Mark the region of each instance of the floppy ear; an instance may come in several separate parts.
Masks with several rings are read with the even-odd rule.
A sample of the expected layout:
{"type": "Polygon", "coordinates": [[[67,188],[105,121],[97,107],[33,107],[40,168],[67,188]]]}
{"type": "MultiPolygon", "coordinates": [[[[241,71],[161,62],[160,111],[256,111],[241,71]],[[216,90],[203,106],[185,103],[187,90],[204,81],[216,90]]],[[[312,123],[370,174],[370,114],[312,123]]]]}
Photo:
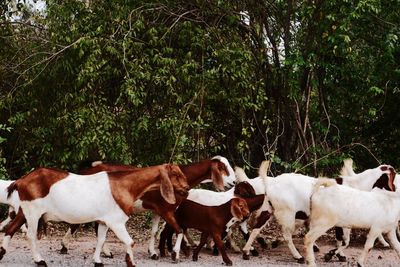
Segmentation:
{"type": "Polygon", "coordinates": [[[394,184],[394,180],[396,175],[396,173],[393,167],[390,166],[389,168],[390,174],[388,175],[389,177],[389,187],[391,190],[392,191],[396,191],[396,188],[394,184]]]}
{"type": "Polygon", "coordinates": [[[175,198],[173,186],[170,180],[167,169],[168,168],[167,166],[163,166],[160,171],[160,178],[161,182],[160,187],[160,191],[163,198],[170,204],[175,204],[176,202],[176,198],[175,198]]]}
{"type": "Polygon", "coordinates": [[[248,182],[244,181],[245,182],[241,182],[235,185],[234,190],[234,195],[237,195],[243,198],[248,198],[252,197],[256,195],[254,188],[248,182]]]}
{"type": "Polygon", "coordinates": [[[235,217],[241,221],[243,220],[243,215],[241,211],[240,204],[239,206],[240,201],[239,198],[233,198],[231,202],[231,214],[235,217]]]}
{"type": "MultiPolygon", "coordinates": [[[[219,191],[225,191],[224,186],[223,177],[218,165],[219,165],[220,161],[218,160],[213,160],[211,164],[211,178],[214,184],[219,191]]],[[[227,176],[228,174],[225,169],[224,171],[227,176]]]]}

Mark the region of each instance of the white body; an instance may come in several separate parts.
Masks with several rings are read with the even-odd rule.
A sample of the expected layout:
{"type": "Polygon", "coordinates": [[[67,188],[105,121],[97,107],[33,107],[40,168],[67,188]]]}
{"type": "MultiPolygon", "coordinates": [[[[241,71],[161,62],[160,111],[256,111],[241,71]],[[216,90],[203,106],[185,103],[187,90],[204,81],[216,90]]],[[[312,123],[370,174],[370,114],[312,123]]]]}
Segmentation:
{"type": "MultiPolygon", "coordinates": [[[[388,233],[389,241],[400,257],[400,244],[397,239],[396,234],[397,225],[400,218],[400,192],[389,192],[379,189],[375,189],[370,192],[361,191],[347,186],[338,185],[333,181],[322,179],[316,186],[316,191],[312,197],[312,210],[310,218],[310,230],[306,236],[305,242],[307,257],[307,261],[310,266],[316,266],[312,246],[318,237],[334,226],[349,228],[366,228],[370,229],[364,249],[358,261],[359,266],[363,266],[365,258],[368,252],[373,246],[375,240],[381,233],[388,233]]],[[[344,246],[339,248],[339,252],[344,246]]]]}
{"type": "MultiPolygon", "coordinates": [[[[265,180],[265,188],[268,200],[271,202],[274,212],[275,217],[282,228],[283,237],[287,241],[289,249],[295,259],[304,263],[304,259],[293,244],[292,236],[296,229],[296,213],[301,211],[310,216],[310,200],[313,187],[318,179],[304,175],[293,173],[286,173],[273,178],[268,176],[265,180]]],[[[362,172],[356,175],[343,177],[343,184],[362,190],[369,191],[380,176],[384,173],[388,174],[389,171],[381,171],[379,167],[362,172]]],[[[263,188],[262,183],[263,179],[259,177],[252,179],[248,179],[245,174],[239,173],[238,178],[241,181],[245,180],[251,183],[255,180],[254,184],[259,188],[263,188]]],[[[261,230],[254,231],[254,228],[245,247],[248,250],[255,237],[261,230]]]]}
{"type": "MultiPolygon", "coordinates": [[[[129,217],[124,212],[115,201],[112,195],[108,176],[106,172],[102,172],[92,175],[85,175],[85,177],[71,173],[65,178],[53,184],[50,188],[49,192],[45,197],[32,200],[33,201],[21,201],[21,207],[24,213],[28,226],[27,238],[30,242],[35,262],[40,262],[44,260],[39,253],[36,246],[36,238],[39,218],[43,215],[46,220],[63,221],[73,224],[85,223],[99,220],[104,223],[99,226],[100,232],[108,227],[110,227],[119,239],[126,245],[127,253],[133,263],[133,258],[132,247],[133,241],[126,230],[125,225],[129,217]]],[[[100,253],[95,253],[94,261],[101,264],[100,253]]],[[[6,248],[10,237],[6,236],[3,241],[3,247],[6,248]]],[[[100,251],[98,247],[95,251],[100,251]]]]}

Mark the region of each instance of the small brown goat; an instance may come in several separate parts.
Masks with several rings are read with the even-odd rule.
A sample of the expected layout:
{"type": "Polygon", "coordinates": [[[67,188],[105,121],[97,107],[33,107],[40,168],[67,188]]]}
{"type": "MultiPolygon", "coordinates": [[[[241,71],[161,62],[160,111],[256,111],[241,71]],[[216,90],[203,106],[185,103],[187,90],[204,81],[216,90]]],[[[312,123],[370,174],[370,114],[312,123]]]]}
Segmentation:
{"type": "MultiPolygon", "coordinates": [[[[199,252],[206,242],[208,237],[211,236],[222,256],[224,262],[228,265],[232,265],[232,261],[228,258],[222,241],[233,224],[247,218],[251,212],[261,207],[265,199],[265,195],[255,195],[254,189],[246,182],[236,184],[235,188],[225,192],[214,192],[217,198],[225,202],[220,205],[206,205],[187,199],[182,202],[175,214],[178,223],[186,233],[187,228],[193,228],[202,232],[201,239],[199,244],[193,253],[193,261],[197,261],[199,252]]],[[[174,230],[167,224],[160,237],[160,242],[159,246],[161,255],[165,254],[165,242],[168,238],[168,243],[172,235],[174,230]]],[[[197,190],[190,190],[189,195],[194,192],[197,190]]],[[[199,188],[197,191],[202,191],[199,188]]]]}

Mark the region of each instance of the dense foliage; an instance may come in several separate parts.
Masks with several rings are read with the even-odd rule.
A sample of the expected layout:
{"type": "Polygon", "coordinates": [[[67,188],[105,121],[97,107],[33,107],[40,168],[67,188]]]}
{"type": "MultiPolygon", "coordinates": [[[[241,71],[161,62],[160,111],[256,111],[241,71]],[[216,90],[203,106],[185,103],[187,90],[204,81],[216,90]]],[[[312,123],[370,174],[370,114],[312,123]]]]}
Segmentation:
{"type": "Polygon", "coordinates": [[[335,172],[343,157],[352,156],[361,169],[383,162],[398,166],[399,130],[400,114],[397,109],[400,79],[400,27],[399,22],[400,2],[388,0],[282,1],[223,1],[129,1],[73,0],[37,2],[1,0],[0,10],[0,173],[16,177],[37,166],[54,166],[74,170],[79,161],[89,158],[110,160],[139,165],[148,165],[171,161],[188,162],[218,154],[224,155],[235,165],[257,167],[262,159],[269,158],[275,163],[273,172],[296,171],[312,174],[335,172]]]}

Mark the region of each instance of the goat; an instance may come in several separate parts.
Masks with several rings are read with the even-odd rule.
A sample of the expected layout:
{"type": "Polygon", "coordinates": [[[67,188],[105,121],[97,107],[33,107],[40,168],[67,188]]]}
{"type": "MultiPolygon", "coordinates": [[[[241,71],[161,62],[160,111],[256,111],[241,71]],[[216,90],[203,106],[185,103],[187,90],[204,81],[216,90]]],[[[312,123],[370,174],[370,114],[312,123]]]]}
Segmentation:
{"type": "MultiPolygon", "coordinates": [[[[370,169],[358,174],[355,173],[353,169],[353,163],[352,159],[345,159],[343,168],[341,170],[340,174],[341,178],[336,178],[336,183],[345,185],[365,191],[371,191],[371,182],[366,179],[361,178],[367,176],[373,176],[373,173],[378,173],[381,171],[377,168],[373,169],[370,169]]],[[[388,176],[383,176],[375,182],[372,186],[372,188],[376,188],[385,189],[389,191],[395,191],[396,188],[395,183],[400,181],[395,180],[395,171],[391,166],[387,166],[389,170],[392,174],[388,176]]],[[[335,227],[336,236],[337,244],[337,248],[344,246],[344,248],[348,247],[350,241],[350,237],[351,229],[345,228],[335,227]]],[[[347,258],[335,249],[334,249],[325,255],[325,261],[329,261],[335,254],[339,261],[345,262],[347,258]]],[[[382,235],[378,235],[378,239],[384,247],[389,247],[389,244],[385,240],[382,235]]],[[[385,170],[386,167],[382,166],[385,170]]]]}
{"type": "MultiPolygon", "coordinates": [[[[274,211],[274,215],[281,227],[283,236],[288,245],[290,251],[294,258],[300,263],[304,263],[304,259],[294,246],[292,236],[296,229],[296,219],[306,221],[310,213],[310,199],[313,187],[317,180],[316,178],[294,173],[282,174],[274,178],[268,177],[265,181],[265,187],[266,193],[274,211]]],[[[382,179],[387,179],[394,176],[393,169],[390,165],[381,165],[374,169],[367,170],[359,174],[355,177],[347,179],[348,177],[338,178],[338,181],[342,180],[349,186],[355,187],[361,190],[371,190],[376,183],[382,179]]],[[[255,231],[252,231],[244,249],[242,253],[248,253],[249,248],[255,237],[267,223],[266,223],[255,231]]],[[[261,187],[263,186],[262,179],[259,177],[252,179],[248,179],[244,172],[236,179],[250,181],[255,180],[254,183],[261,187]]],[[[313,249],[318,250],[318,246],[313,249]]]]}
{"type": "MultiPolygon", "coordinates": [[[[244,198],[254,195],[265,195],[265,190],[260,190],[261,186],[255,187],[253,186],[258,184],[253,182],[253,185],[246,181],[236,183],[235,187],[225,192],[216,192],[208,190],[200,189],[193,189],[189,191],[189,195],[187,199],[206,206],[215,206],[220,205],[224,203],[234,196],[238,196],[244,198]]],[[[269,201],[265,201],[255,208],[251,208],[251,212],[256,214],[256,222],[254,226],[257,227],[261,224],[265,223],[270,216],[271,212],[271,208],[268,202],[269,201]]],[[[165,255],[164,247],[164,243],[163,239],[167,239],[168,245],[169,250],[171,250],[171,241],[172,235],[170,232],[169,236],[165,236],[165,231],[163,231],[164,238],[160,238],[159,246],[161,255],[165,255]]],[[[261,177],[265,177],[270,165],[269,161],[264,161],[259,168],[259,172],[261,177]]],[[[240,250],[231,238],[231,231],[228,231],[227,238],[230,242],[232,247],[235,251],[240,251],[240,250]]],[[[214,254],[217,255],[218,251],[214,249],[214,254]]],[[[258,180],[263,183],[262,179],[258,180]]],[[[192,241],[192,246],[194,245],[192,241]]]]}
{"type": "MultiPolygon", "coordinates": [[[[347,228],[370,228],[363,251],[357,261],[359,267],[363,266],[368,252],[373,246],[375,240],[381,233],[388,233],[389,242],[400,258],[400,244],[396,236],[396,231],[400,217],[400,192],[390,192],[380,189],[375,189],[369,192],[364,191],[337,184],[336,180],[321,178],[314,186],[311,202],[310,228],[305,238],[305,243],[307,262],[308,266],[316,266],[314,254],[312,247],[315,241],[328,230],[335,226],[347,228]]],[[[340,246],[339,251],[340,253],[346,246],[340,246]]]]}
{"type": "MultiPolygon", "coordinates": [[[[134,243],[127,231],[125,225],[135,208],[133,203],[147,192],[152,191],[159,191],[164,199],[171,205],[176,204],[178,195],[181,200],[187,196],[189,187],[185,176],[177,165],[165,164],[157,166],[147,167],[136,171],[114,172],[101,172],[91,175],[83,176],[55,169],[45,168],[39,168],[13,183],[8,188],[9,197],[17,190],[21,201],[21,205],[16,217],[5,229],[5,236],[0,251],[0,259],[4,256],[10,239],[17,229],[26,221],[28,226],[27,236],[30,243],[35,263],[39,266],[48,266],[38,251],[36,236],[39,219],[43,216],[45,221],[64,221],[69,223],[76,224],[98,221],[103,222],[98,226],[99,237],[105,235],[105,231],[109,226],[119,239],[125,244],[127,253],[125,259],[128,266],[134,266],[132,248],[134,243]]],[[[103,266],[100,257],[100,253],[95,253],[93,258],[96,266],[103,266]]],[[[98,239],[96,251],[100,251],[102,244],[98,239]]],[[[182,239],[183,234],[179,233],[177,243],[182,239]]]]}
{"type": "MultiPolygon", "coordinates": [[[[200,243],[193,252],[193,260],[197,261],[199,252],[204,245],[208,237],[212,236],[215,243],[222,256],[223,260],[226,265],[232,265],[231,260],[227,257],[225,249],[222,242],[223,239],[229,231],[230,227],[237,221],[241,221],[249,215],[253,211],[260,208],[266,198],[264,194],[256,195],[251,185],[245,182],[234,185],[236,187],[226,192],[217,192],[199,189],[193,189],[189,191],[189,195],[187,199],[183,201],[176,211],[176,216],[178,223],[183,229],[192,228],[202,231],[200,243]],[[239,199],[242,203],[241,208],[236,206],[239,199]],[[242,213],[245,206],[245,214],[242,213]],[[242,216],[238,216],[241,212],[242,216]]],[[[164,250],[164,246],[166,239],[171,238],[173,233],[170,226],[167,224],[160,236],[160,244],[159,246],[161,255],[165,254],[164,250]]]]}
{"type": "MultiPolygon", "coordinates": [[[[221,156],[215,156],[215,157],[186,165],[178,165],[187,178],[189,186],[193,187],[204,181],[213,181],[214,185],[220,190],[224,190],[224,187],[229,187],[234,183],[235,179],[234,172],[227,159],[221,156]]],[[[144,194],[140,199],[135,202],[136,212],[140,212],[148,210],[153,211],[151,234],[149,242],[149,253],[152,259],[158,259],[158,256],[155,250],[155,240],[160,220],[160,216],[168,223],[174,226],[176,232],[178,233],[180,229],[175,220],[174,214],[178,205],[172,205],[163,200],[163,199],[158,191],[152,191],[144,194]]],[[[102,170],[105,171],[115,171],[120,169],[124,170],[128,168],[137,169],[134,167],[124,165],[106,164],[97,162],[93,168],[82,170],[85,174],[95,173],[102,170]]],[[[77,229],[77,226],[73,226],[66,234],[63,239],[61,252],[66,253],[70,235],[77,229]]],[[[174,261],[179,259],[179,248],[176,246],[171,256],[174,261]]],[[[112,254],[105,245],[102,250],[106,256],[112,257],[112,254]]],[[[102,240],[105,240],[105,236],[97,237],[102,240]]]]}

